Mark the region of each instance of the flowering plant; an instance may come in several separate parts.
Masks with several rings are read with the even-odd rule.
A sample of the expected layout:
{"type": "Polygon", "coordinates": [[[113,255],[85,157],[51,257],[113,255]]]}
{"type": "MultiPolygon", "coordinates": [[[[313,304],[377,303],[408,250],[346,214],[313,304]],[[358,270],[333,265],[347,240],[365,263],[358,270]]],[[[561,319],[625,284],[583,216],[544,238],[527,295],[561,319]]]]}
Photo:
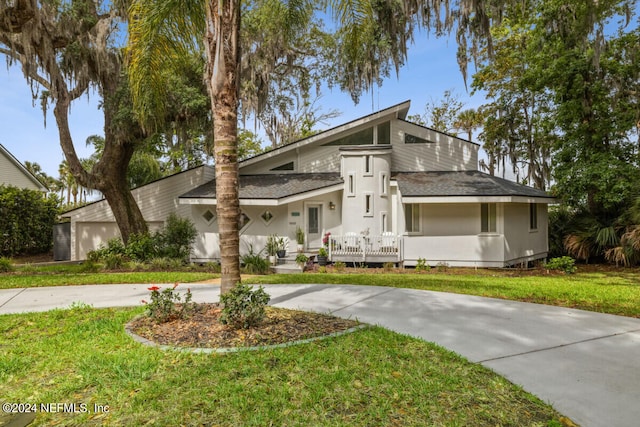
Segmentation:
{"type": "Polygon", "coordinates": [[[331,234],[330,232],[326,232],[323,237],[322,242],[325,247],[328,247],[330,242],[331,234]]]}
{"type": "Polygon", "coordinates": [[[175,305],[182,302],[182,296],[174,290],[178,287],[178,282],[171,287],[163,290],[158,286],[154,285],[148,288],[151,292],[151,302],[141,301],[147,305],[147,315],[152,318],[158,323],[163,323],[175,318],[185,318],[189,316],[196,306],[192,301],[192,295],[189,288],[184,296],[184,300],[179,309],[175,305]]]}

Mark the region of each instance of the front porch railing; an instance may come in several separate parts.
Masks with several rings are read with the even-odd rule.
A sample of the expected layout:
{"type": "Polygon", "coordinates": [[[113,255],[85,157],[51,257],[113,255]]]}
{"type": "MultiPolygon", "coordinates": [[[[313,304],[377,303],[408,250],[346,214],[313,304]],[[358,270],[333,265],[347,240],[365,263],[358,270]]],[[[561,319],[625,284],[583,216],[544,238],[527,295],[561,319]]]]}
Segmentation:
{"type": "Polygon", "coordinates": [[[330,260],[349,258],[351,259],[360,258],[364,261],[373,261],[377,258],[383,258],[386,260],[401,260],[401,237],[391,233],[384,233],[381,235],[364,235],[353,233],[347,233],[343,235],[332,235],[328,250],[330,260]]]}

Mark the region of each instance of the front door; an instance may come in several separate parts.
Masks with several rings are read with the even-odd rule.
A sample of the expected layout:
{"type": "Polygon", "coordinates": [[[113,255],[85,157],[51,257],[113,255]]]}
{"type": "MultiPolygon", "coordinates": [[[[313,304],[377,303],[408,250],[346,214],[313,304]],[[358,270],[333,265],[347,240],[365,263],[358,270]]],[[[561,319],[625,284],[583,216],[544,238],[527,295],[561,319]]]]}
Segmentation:
{"type": "Polygon", "coordinates": [[[307,237],[306,240],[308,249],[318,249],[322,244],[322,205],[318,204],[307,204],[306,227],[306,233],[307,237]]]}

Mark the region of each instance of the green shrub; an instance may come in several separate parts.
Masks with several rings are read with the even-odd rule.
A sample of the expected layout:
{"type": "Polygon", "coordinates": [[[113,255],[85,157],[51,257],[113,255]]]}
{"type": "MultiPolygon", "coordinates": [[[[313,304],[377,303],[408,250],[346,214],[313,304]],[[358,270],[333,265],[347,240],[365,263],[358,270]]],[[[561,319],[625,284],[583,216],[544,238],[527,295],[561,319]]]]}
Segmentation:
{"type": "Polygon", "coordinates": [[[255,253],[252,244],[249,247],[249,252],[241,257],[241,263],[242,263],[244,272],[248,274],[267,274],[270,268],[269,261],[263,257],[261,252],[255,253]]]}
{"type": "Polygon", "coordinates": [[[176,318],[186,319],[195,309],[196,304],[192,302],[192,295],[189,288],[184,297],[184,302],[182,302],[182,296],[174,290],[179,286],[177,282],[170,288],[166,288],[160,292],[160,287],[154,285],[148,288],[151,292],[151,302],[143,301],[147,307],[147,315],[153,319],[157,323],[163,323],[176,318]],[[175,305],[179,303],[183,303],[179,310],[175,305]]]}
{"type": "Polygon", "coordinates": [[[121,269],[125,263],[125,258],[122,254],[116,253],[111,253],[104,256],[103,261],[106,269],[111,270],[121,269]]]}
{"type": "Polygon", "coordinates": [[[12,256],[26,254],[45,253],[53,247],[53,236],[52,229],[59,213],[58,202],[56,196],[45,196],[41,191],[22,189],[11,186],[0,185],[0,256],[12,256]]]}
{"type": "Polygon", "coordinates": [[[340,261],[337,261],[333,263],[333,265],[334,269],[338,272],[342,272],[346,269],[346,265],[344,262],[340,261]]]}
{"type": "Polygon", "coordinates": [[[426,259],[422,258],[418,258],[417,263],[415,267],[415,271],[418,272],[420,272],[429,271],[431,267],[426,263],[426,259]]]}
{"type": "Polygon", "coordinates": [[[220,296],[220,301],[224,306],[220,318],[220,323],[228,325],[236,329],[245,329],[260,324],[265,316],[265,308],[269,301],[270,297],[261,286],[255,291],[250,285],[238,283],[230,291],[220,296]]]}
{"type": "Polygon", "coordinates": [[[392,262],[385,262],[383,265],[383,270],[386,272],[391,272],[394,270],[395,266],[396,265],[392,262]]]}
{"type": "Polygon", "coordinates": [[[0,257],[0,273],[4,273],[11,272],[15,270],[15,268],[11,259],[9,258],[4,257],[0,257]]]}
{"type": "Polygon", "coordinates": [[[182,218],[175,214],[171,214],[167,219],[164,229],[157,233],[158,254],[165,257],[188,261],[191,250],[191,246],[195,241],[197,235],[197,231],[194,224],[188,219],[182,218]]]}
{"type": "Polygon", "coordinates": [[[568,256],[561,256],[563,257],[558,257],[550,259],[545,265],[545,268],[552,270],[558,270],[562,271],[566,274],[572,274],[576,272],[577,268],[575,265],[575,260],[568,256]]]}
{"type": "Polygon", "coordinates": [[[144,233],[140,234],[135,234],[131,235],[125,249],[125,253],[128,258],[135,261],[144,262],[157,256],[158,252],[157,245],[158,247],[158,238],[148,233],[144,233]]]}
{"type": "Polygon", "coordinates": [[[214,273],[221,273],[221,265],[217,262],[207,262],[204,266],[205,270],[214,273]]]}

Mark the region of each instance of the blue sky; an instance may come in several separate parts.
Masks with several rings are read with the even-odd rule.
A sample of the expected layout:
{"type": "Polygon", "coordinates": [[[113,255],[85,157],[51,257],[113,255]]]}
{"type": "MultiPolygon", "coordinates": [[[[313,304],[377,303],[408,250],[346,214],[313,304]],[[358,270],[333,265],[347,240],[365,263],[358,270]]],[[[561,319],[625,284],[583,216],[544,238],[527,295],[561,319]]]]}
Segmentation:
{"type": "MultiPolygon", "coordinates": [[[[439,39],[421,34],[417,35],[414,45],[410,47],[408,61],[397,78],[394,74],[371,93],[363,94],[358,105],[354,105],[349,95],[338,90],[323,90],[322,97],[317,104],[324,111],[336,109],[342,112],[341,116],[330,121],[326,127],[332,127],[406,100],[411,100],[410,114],[422,114],[428,102],[441,99],[445,90],[453,90],[465,104],[465,108],[475,108],[485,102],[484,97],[478,94],[472,96],[465,90],[464,82],[456,61],[456,45],[454,40],[439,39]]],[[[18,66],[0,71],[0,142],[21,162],[37,162],[48,175],[58,177],[58,167],[63,158],[54,117],[51,111],[47,113],[47,127],[44,127],[43,114],[38,102],[33,105],[31,91],[18,66]]],[[[70,124],[75,146],[80,157],[89,157],[92,151],[85,146],[86,137],[96,134],[103,135],[103,121],[101,113],[98,109],[99,98],[95,94],[89,98],[81,98],[72,105],[70,124]]]]}

